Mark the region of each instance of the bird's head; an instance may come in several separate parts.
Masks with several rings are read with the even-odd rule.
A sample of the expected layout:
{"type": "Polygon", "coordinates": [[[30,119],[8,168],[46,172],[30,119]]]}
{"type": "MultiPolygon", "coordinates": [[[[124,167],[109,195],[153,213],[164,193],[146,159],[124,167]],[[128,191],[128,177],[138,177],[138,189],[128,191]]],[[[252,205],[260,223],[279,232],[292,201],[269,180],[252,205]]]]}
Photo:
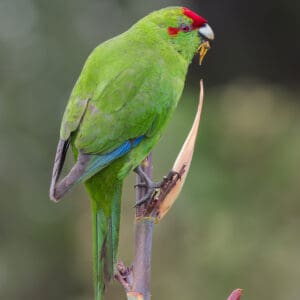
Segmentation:
{"type": "Polygon", "coordinates": [[[169,43],[186,59],[190,62],[195,53],[199,53],[200,58],[199,61],[200,65],[204,57],[210,47],[210,43],[214,38],[214,33],[212,29],[208,24],[207,20],[197,14],[189,9],[184,7],[169,7],[154,12],[147,16],[144,20],[151,23],[153,25],[152,29],[160,34],[163,39],[169,43]]]}

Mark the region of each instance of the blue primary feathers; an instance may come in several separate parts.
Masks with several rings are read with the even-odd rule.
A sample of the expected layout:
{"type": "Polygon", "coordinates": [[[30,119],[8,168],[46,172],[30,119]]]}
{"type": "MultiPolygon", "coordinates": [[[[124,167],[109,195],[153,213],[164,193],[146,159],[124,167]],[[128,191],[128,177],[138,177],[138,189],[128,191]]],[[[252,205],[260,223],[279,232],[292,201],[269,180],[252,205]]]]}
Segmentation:
{"type": "Polygon", "coordinates": [[[84,173],[73,183],[75,184],[86,180],[89,178],[94,175],[106,166],[113,161],[121,157],[127,153],[134,147],[135,147],[144,139],[144,135],[131,140],[128,140],[111,152],[107,154],[103,155],[90,155],[91,158],[88,164],[85,169],[84,173]]]}

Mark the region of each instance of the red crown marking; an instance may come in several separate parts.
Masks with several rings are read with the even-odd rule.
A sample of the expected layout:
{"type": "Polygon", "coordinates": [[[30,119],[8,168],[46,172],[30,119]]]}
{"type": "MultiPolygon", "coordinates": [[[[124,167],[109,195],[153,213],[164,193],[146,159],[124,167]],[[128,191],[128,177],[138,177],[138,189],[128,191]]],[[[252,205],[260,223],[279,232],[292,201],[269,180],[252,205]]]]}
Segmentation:
{"type": "Polygon", "coordinates": [[[184,7],[181,9],[183,10],[183,14],[189,18],[193,20],[192,27],[193,25],[193,29],[198,28],[199,28],[206,23],[207,23],[207,20],[200,16],[195,13],[189,9],[184,7]]]}

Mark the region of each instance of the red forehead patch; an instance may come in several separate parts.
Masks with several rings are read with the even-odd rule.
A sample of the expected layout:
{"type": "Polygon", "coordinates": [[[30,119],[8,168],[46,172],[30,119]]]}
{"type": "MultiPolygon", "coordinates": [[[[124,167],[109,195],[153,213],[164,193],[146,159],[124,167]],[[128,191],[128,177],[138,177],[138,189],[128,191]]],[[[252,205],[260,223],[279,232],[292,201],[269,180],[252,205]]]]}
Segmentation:
{"type": "Polygon", "coordinates": [[[207,23],[207,20],[200,16],[195,13],[189,9],[184,7],[181,9],[183,10],[183,14],[189,18],[193,20],[192,26],[195,28],[200,28],[203,24],[207,23]]]}

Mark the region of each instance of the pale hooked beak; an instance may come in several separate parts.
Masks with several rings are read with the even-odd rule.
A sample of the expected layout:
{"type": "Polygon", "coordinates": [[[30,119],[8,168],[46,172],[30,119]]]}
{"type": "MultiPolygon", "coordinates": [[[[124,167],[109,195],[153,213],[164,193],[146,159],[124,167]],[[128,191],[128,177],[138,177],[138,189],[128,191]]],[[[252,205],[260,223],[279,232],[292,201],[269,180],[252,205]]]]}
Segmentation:
{"type": "Polygon", "coordinates": [[[211,27],[206,23],[201,27],[199,29],[199,35],[203,38],[203,42],[202,42],[197,50],[197,51],[199,54],[199,64],[201,65],[204,58],[207,52],[210,48],[210,43],[208,42],[214,40],[214,33],[211,27]]]}
{"type": "Polygon", "coordinates": [[[201,27],[199,29],[199,34],[206,39],[211,41],[214,40],[214,33],[211,27],[206,23],[201,27]]]}

